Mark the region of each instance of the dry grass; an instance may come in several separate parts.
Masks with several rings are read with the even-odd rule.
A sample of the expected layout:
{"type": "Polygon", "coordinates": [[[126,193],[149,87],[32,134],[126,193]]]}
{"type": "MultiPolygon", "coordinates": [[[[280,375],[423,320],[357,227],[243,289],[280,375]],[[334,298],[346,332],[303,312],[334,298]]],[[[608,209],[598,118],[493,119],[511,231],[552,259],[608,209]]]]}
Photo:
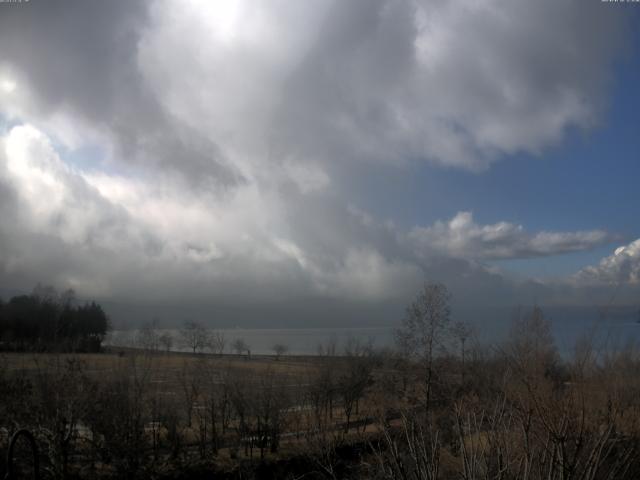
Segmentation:
{"type": "Polygon", "coordinates": [[[230,368],[248,373],[259,374],[268,371],[285,374],[305,374],[315,367],[316,362],[310,357],[286,357],[276,360],[274,356],[254,356],[249,359],[236,355],[224,355],[220,356],[204,354],[170,353],[160,353],[148,354],[144,352],[130,349],[119,353],[114,352],[98,353],[16,353],[12,352],[0,354],[0,361],[7,371],[21,371],[25,373],[58,363],[62,364],[72,360],[82,362],[88,374],[99,374],[103,372],[112,372],[129,366],[133,363],[149,365],[154,373],[167,372],[190,367],[206,361],[208,366],[222,370],[230,368]]]}

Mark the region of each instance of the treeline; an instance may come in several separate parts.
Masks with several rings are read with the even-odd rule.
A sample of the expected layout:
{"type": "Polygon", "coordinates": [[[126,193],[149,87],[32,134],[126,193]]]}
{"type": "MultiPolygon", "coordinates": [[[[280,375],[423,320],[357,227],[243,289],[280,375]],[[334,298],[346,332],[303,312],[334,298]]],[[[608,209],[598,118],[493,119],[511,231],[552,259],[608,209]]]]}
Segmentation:
{"type": "Polygon", "coordinates": [[[0,298],[0,349],[7,351],[37,351],[96,352],[100,350],[101,344],[109,328],[109,319],[100,305],[94,302],[78,304],[73,289],[59,293],[52,287],[45,287],[38,285],[30,295],[20,295],[12,297],[5,304],[0,298]]]}

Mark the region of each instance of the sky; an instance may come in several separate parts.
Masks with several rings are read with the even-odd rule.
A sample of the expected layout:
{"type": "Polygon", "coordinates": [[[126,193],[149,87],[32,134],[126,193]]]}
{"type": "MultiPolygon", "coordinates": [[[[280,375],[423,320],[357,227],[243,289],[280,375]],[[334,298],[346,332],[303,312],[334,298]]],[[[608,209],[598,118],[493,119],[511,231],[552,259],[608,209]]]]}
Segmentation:
{"type": "Polygon", "coordinates": [[[117,322],[139,321],[161,312],[169,323],[190,316],[213,325],[307,326],[373,324],[396,319],[425,282],[443,282],[451,291],[454,303],[467,309],[528,304],[583,306],[608,304],[640,306],[640,188],[640,119],[640,3],[591,0],[335,0],[211,1],[199,0],[31,0],[0,5],[0,293],[29,292],[38,282],[103,302],[117,322]]]}

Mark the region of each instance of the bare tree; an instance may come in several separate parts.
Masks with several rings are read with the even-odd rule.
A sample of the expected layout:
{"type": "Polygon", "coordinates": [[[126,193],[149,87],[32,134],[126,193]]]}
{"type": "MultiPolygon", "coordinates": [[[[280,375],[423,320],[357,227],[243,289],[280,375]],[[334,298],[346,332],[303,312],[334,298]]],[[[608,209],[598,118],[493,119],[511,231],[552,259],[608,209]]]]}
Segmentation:
{"type": "Polygon", "coordinates": [[[236,354],[241,355],[246,352],[248,353],[250,351],[249,349],[249,345],[242,338],[238,338],[233,342],[232,347],[236,354]]]}
{"type": "Polygon", "coordinates": [[[135,340],[137,346],[149,352],[155,352],[159,349],[160,343],[160,336],[158,332],[158,328],[159,320],[154,318],[151,322],[145,322],[137,332],[135,340]]]}
{"type": "Polygon", "coordinates": [[[461,380],[464,384],[465,374],[466,346],[466,344],[473,331],[470,325],[464,322],[456,322],[451,329],[451,332],[453,336],[459,344],[460,348],[461,370],[461,380]]]}
{"type": "Polygon", "coordinates": [[[192,424],[193,412],[194,406],[200,394],[201,386],[201,380],[196,373],[196,371],[191,362],[185,359],[180,370],[178,372],[178,381],[182,391],[186,415],[187,417],[187,426],[191,428],[192,424]]]}
{"type": "Polygon", "coordinates": [[[344,347],[344,355],[348,357],[371,357],[374,351],[374,338],[372,337],[368,338],[365,342],[353,336],[349,336],[344,347]]]}
{"type": "Polygon", "coordinates": [[[254,396],[255,398],[254,390],[255,384],[252,373],[248,375],[240,376],[236,375],[230,378],[230,382],[229,387],[230,391],[229,399],[235,416],[233,426],[237,435],[238,442],[235,448],[244,447],[245,456],[252,456],[254,444],[252,437],[252,433],[255,429],[253,422],[254,396]]]}
{"type": "Polygon", "coordinates": [[[167,353],[171,351],[173,344],[173,336],[172,334],[168,332],[163,332],[165,333],[161,334],[159,338],[159,342],[167,353]]]}
{"type": "Polygon", "coordinates": [[[279,376],[270,368],[259,376],[257,387],[260,393],[253,398],[253,407],[255,419],[255,434],[259,449],[261,458],[264,458],[265,448],[269,445],[272,453],[278,452],[280,435],[284,425],[284,419],[281,413],[289,403],[288,395],[285,386],[288,382],[287,376],[279,376]]]}
{"type": "Polygon", "coordinates": [[[551,329],[551,322],[545,317],[541,308],[535,307],[529,312],[524,312],[520,310],[515,313],[506,349],[507,354],[519,374],[529,376],[532,380],[543,377],[545,372],[549,372],[559,360],[558,354],[551,329]]]}
{"type": "Polygon", "coordinates": [[[382,444],[384,448],[374,449],[375,454],[379,461],[380,470],[384,479],[399,480],[413,479],[418,480],[437,480],[440,476],[440,455],[442,443],[438,432],[429,427],[425,428],[422,422],[417,422],[416,418],[403,415],[401,419],[402,423],[398,429],[394,430],[388,424],[384,424],[382,430],[382,444]]]}
{"type": "Polygon", "coordinates": [[[326,356],[320,363],[317,369],[309,372],[307,392],[308,399],[306,401],[312,408],[307,411],[311,416],[308,420],[308,424],[318,431],[322,431],[331,429],[329,424],[333,417],[334,400],[338,392],[337,371],[334,360],[326,356]]]}
{"type": "Polygon", "coordinates": [[[78,439],[78,426],[87,412],[95,394],[96,388],[95,383],[88,378],[85,364],[76,358],[63,359],[56,357],[41,363],[37,358],[35,362],[37,367],[34,385],[34,397],[35,403],[32,413],[35,417],[44,443],[44,450],[51,463],[50,472],[53,478],[67,479],[70,458],[74,445],[78,439]]]}
{"type": "Polygon", "coordinates": [[[355,413],[358,414],[359,401],[363,397],[366,387],[371,383],[371,378],[372,364],[368,358],[356,357],[349,357],[341,370],[342,372],[338,379],[338,392],[340,397],[345,418],[344,430],[346,434],[350,427],[352,415],[355,407],[355,413]]]}
{"type": "Polygon", "coordinates": [[[201,398],[203,406],[201,418],[200,433],[201,451],[205,451],[208,438],[210,438],[210,442],[211,450],[214,455],[218,455],[218,449],[224,436],[229,407],[228,394],[228,378],[217,368],[214,360],[207,358],[197,364],[197,374],[201,380],[202,384],[202,389],[201,398]]]}
{"type": "Polygon", "coordinates": [[[396,333],[396,338],[399,345],[408,355],[419,357],[424,369],[425,406],[428,410],[430,402],[434,377],[434,360],[438,349],[443,347],[445,337],[450,319],[450,295],[446,287],[442,284],[426,284],[412,304],[408,307],[400,329],[396,333]]]}
{"type": "Polygon", "coordinates": [[[280,360],[280,357],[285,354],[286,354],[289,349],[287,345],[282,344],[278,343],[278,344],[273,345],[272,349],[276,355],[276,360],[280,360]]]}
{"type": "Polygon", "coordinates": [[[202,350],[209,345],[210,341],[209,337],[209,333],[203,325],[195,321],[186,321],[180,331],[183,346],[192,350],[194,354],[202,350]]]}
{"type": "Polygon", "coordinates": [[[93,434],[95,446],[100,455],[110,458],[115,467],[118,478],[135,478],[140,469],[144,467],[148,459],[146,455],[149,439],[145,431],[145,425],[149,418],[146,411],[147,402],[145,398],[151,378],[154,356],[129,356],[126,361],[101,379],[98,391],[90,404],[91,410],[85,419],[93,434]]]}
{"type": "Polygon", "coordinates": [[[209,336],[209,346],[213,352],[219,355],[222,355],[226,346],[226,339],[224,333],[220,331],[212,331],[209,336]]]}
{"type": "Polygon", "coordinates": [[[326,345],[319,343],[317,347],[317,355],[321,357],[331,357],[337,355],[338,343],[337,335],[333,334],[327,339],[326,345]]]}

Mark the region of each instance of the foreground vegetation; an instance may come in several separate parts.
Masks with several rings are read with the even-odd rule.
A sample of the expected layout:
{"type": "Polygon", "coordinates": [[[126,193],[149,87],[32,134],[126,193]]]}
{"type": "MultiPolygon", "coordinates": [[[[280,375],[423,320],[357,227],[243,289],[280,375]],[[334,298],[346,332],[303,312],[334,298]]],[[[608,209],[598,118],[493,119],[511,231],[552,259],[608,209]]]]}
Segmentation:
{"type": "MultiPolygon", "coordinates": [[[[449,324],[449,295],[441,285],[427,285],[408,311],[399,333],[397,351],[378,352],[354,340],[337,355],[334,348],[322,348],[322,355],[310,357],[181,354],[151,350],[131,350],[117,354],[5,354],[0,372],[2,447],[6,449],[9,436],[19,428],[28,428],[35,436],[41,452],[41,472],[45,478],[293,478],[456,479],[632,479],[640,476],[639,352],[632,347],[598,352],[587,337],[577,345],[573,357],[561,360],[554,346],[549,323],[539,308],[517,316],[507,342],[489,349],[476,345],[469,327],[449,324]]],[[[28,457],[17,462],[28,468],[28,457]]]]}

